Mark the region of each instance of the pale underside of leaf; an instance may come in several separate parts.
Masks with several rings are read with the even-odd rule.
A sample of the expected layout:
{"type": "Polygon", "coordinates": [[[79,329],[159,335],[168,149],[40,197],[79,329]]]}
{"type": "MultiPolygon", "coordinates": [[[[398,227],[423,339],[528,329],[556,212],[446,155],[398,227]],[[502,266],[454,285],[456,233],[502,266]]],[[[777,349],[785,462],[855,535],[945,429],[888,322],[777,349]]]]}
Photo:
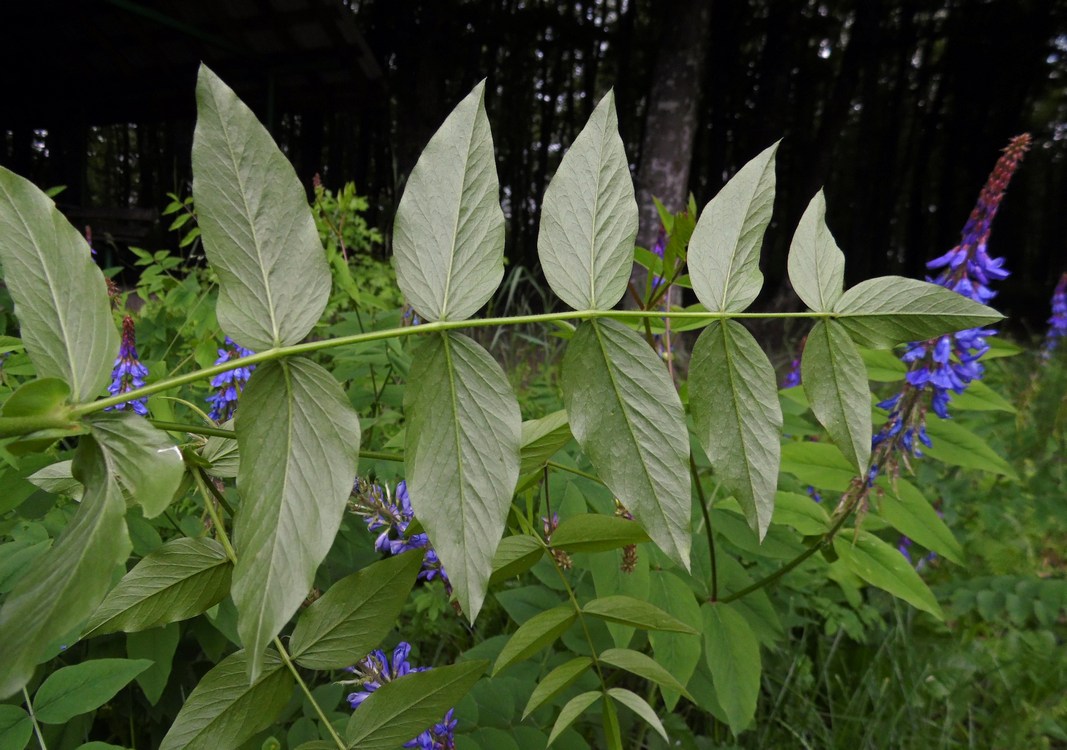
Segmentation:
{"type": "Polygon", "coordinates": [[[746,329],[735,321],[715,321],[702,333],[693,350],[690,372],[691,404],[699,439],[707,452],[717,475],[742,506],[749,524],[762,540],[771,522],[780,461],[780,432],[783,420],[773,368],[760,346],[746,329]]]}
{"type": "Polygon", "coordinates": [[[680,565],[689,568],[691,487],[688,470],[689,442],[682,405],[664,363],[638,334],[612,320],[595,320],[582,324],[569,344],[562,367],[562,392],[574,435],[604,481],[648,533],[652,540],[680,565]]]}
{"type": "Polygon", "coordinates": [[[75,474],[85,485],[84,495],[76,513],[52,549],[45,553],[8,595],[0,612],[0,697],[8,697],[25,685],[47,647],[77,627],[102,600],[110,583],[114,567],[124,562],[129,554],[130,544],[124,519],[125,505],[117,480],[107,472],[105,461],[94,441],[87,437],[81,441],[75,474]]]}
{"type": "Polygon", "coordinates": [[[609,92],[593,111],[588,122],[565,155],[544,196],[538,240],[538,253],[547,281],[558,296],[573,309],[611,309],[625,293],[632,265],[633,245],[638,227],[638,209],[623,143],[619,133],[613,93],[609,92]]]}
{"type": "Polygon", "coordinates": [[[192,150],[194,197],[205,250],[220,282],[217,312],[220,325],[239,344],[257,350],[293,344],[303,339],[319,319],[327,303],[331,286],[330,273],[304,190],[294,170],[252,111],[207,66],[201,66],[197,87],[198,115],[192,150]]]}
{"type": "Polygon", "coordinates": [[[30,182],[0,166],[0,260],[3,266],[5,284],[13,299],[23,342],[39,378],[56,377],[69,384],[74,401],[87,401],[96,397],[109,380],[112,365],[119,348],[119,335],[112,318],[104,277],[92,259],[88,244],[81,235],[60,213],[51,199],[30,182]]]}
{"type": "Polygon", "coordinates": [[[775,192],[774,168],[777,142],[743,166],[707,205],[701,214],[690,241],[688,264],[693,288],[700,302],[712,311],[742,311],[756,298],[762,286],[763,276],[759,269],[759,254],[764,232],[770,220],[775,192]]]}
{"type": "Polygon", "coordinates": [[[874,348],[884,348],[911,341],[920,341],[964,329],[994,324],[1004,318],[994,310],[937,284],[896,276],[885,276],[864,281],[846,291],[833,306],[835,317],[846,329],[858,345],[874,348]]]}
{"type": "Polygon", "coordinates": [[[98,442],[110,466],[129,495],[132,502],[141,506],[146,518],[155,518],[170,504],[183,478],[185,467],[181,452],[166,433],[157,429],[141,416],[128,412],[112,412],[93,415],[89,418],[90,430],[98,442]]]}
{"type": "Polygon", "coordinates": [[[871,451],[872,428],[870,402],[870,391],[865,367],[856,345],[838,322],[828,319],[817,323],[809,333],[802,357],[802,382],[815,416],[826,429],[836,445],[859,475],[865,475],[871,451]]]}
{"type": "Polygon", "coordinates": [[[449,577],[463,611],[473,622],[483,602],[496,548],[499,543],[518,476],[521,417],[517,400],[500,366],[476,342],[460,334],[452,332],[430,337],[416,350],[404,401],[409,414],[405,456],[407,484],[415,514],[424,526],[449,577]]]}
{"type": "Polygon", "coordinates": [[[246,387],[235,424],[241,459],[237,482],[241,503],[234,525],[238,560],[233,576],[233,598],[238,610],[238,631],[250,655],[248,661],[254,680],[261,652],[293,615],[311,588],[316,568],[327,553],[339,528],[356,472],[360,437],[359,420],[338,384],[326,370],[307,360],[295,358],[260,365],[246,387]]]}
{"type": "Polygon", "coordinates": [[[499,189],[491,132],[484,105],[484,80],[459,104],[427,145],[407,181],[394,222],[393,258],[399,287],[419,315],[427,320],[462,320],[470,317],[489,300],[503,276],[504,218],[499,203],[499,189]]]}
{"type": "Polygon", "coordinates": [[[843,294],[845,258],[835,241],[825,221],[826,204],[824,195],[821,189],[813,198],[802,216],[791,243],[787,262],[790,281],[796,293],[811,310],[822,312],[829,311],[843,294]]]}

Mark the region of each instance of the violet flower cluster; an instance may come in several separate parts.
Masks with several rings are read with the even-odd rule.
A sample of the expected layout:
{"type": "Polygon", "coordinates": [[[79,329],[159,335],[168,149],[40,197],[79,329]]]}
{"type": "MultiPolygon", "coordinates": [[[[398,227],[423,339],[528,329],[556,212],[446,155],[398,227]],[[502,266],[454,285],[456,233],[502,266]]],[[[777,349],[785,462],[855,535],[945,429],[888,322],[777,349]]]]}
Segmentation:
{"type": "Polygon", "coordinates": [[[443,580],[449,593],[451,589],[447,575],[436,552],[431,545],[426,533],[417,533],[406,537],[409,526],[414,519],[414,515],[405,481],[401,481],[396,487],[395,500],[388,497],[388,491],[379,485],[357,478],[353,490],[355,512],[364,517],[368,530],[379,532],[374,545],[379,552],[389,555],[397,555],[413,549],[425,550],[422,568],[418,574],[419,579],[429,581],[439,577],[443,580]]]}
{"type": "MultiPolygon", "coordinates": [[[[391,659],[380,650],[373,652],[349,670],[356,677],[352,680],[348,680],[343,684],[353,684],[361,688],[347,696],[347,700],[353,709],[357,709],[372,693],[383,685],[411,673],[429,671],[429,667],[412,667],[408,660],[411,648],[408,642],[400,642],[394,650],[391,659]]],[[[403,745],[406,748],[417,748],[421,750],[455,750],[454,733],[457,722],[454,716],[454,709],[449,709],[442,720],[403,745]]]]}
{"type": "MultiPolygon", "coordinates": [[[[914,408],[914,399],[904,398],[909,386],[916,391],[931,390],[931,409],[942,419],[950,418],[948,407],[952,393],[962,393],[971,382],[982,377],[983,367],[979,360],[990,349],[986,339],[996,332],[987,328],[974,328],[922,342],[911,343],[901,358],[911,366],[906,375],[907,386],[904,391],[878,405],[890,412],[886,426],[873,438],[875,446],[887,441],[903,447],[905,454],[922,457],[921,445],[932,446],[925,428],[925,410],[914,408]]],[[[964,227],[960,244],[927,264],[928,268],[940,271],[937,277],[927,279],[984,305],[996,297],[991,284],[1009,277],[1002,258],[993,258],[988,254],[987,245],[993,221],[1011,178],[1030,146],[1030,135],[1024,134],[1011,140],[980,193],[977,203],[964,227]]]]}
{"type": "MultiPolygon", "coordinates": [[[[206,399],[211,406],[209,416],[217,422],[224,422],[232,417],[235,411],[240,394],[250,378],[255,365],[249,365],[236,368],[215,376],[211,381],[211,386],[218,390],[206,399]]],[[[219,365],[235,359],[251,356],[254,352],[238,345],[228,335],[224,342],[224,348],[218,350],[219,357],[214,364],[219,365]]]]}
{"type": "MultiPolygon", "coordinates": [[[[110,395],[119,395],[143,387],[149,370],[139,361],[135,339],[135,325],[131,316],[127,315],[123,319],[121,340],[119,352],[114,364],[111,384],[107,387],[110,395]]],[[[147,397],[141,397],[106,409],[124,410],[128,408],[143,416],[148,416],[147,397]]]]}
{"type": "Polygon", "coordinates": [[[1052,314],[1048,320],[1049,328],[1046,335],[1046,339],[1042,352],[1043,358],[1048,358],[1059,343],[1059,339],[1067,336],[1067,273],[1063,273],[1055,289],[1051,302],[1052,314]]]}

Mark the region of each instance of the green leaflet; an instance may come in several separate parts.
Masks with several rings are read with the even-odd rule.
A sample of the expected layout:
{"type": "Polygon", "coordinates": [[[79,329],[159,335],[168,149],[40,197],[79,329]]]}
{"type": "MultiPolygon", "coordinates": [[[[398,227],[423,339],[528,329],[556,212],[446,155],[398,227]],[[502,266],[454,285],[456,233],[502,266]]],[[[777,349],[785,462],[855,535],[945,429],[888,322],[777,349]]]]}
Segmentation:
{"type": "Polygon", "coordinates": [[[992,309],[936,284],[895,276],[885,276],[861,282],[844,293],[833,306],[834,315],[858,345],[874,348],[883,348],[910,341],[919,341],[955,331],[992,324],[1002,320],[1003,316],[992,309]]]}
{"type": "Polygon", "coordinates": [[[531,618],[522,625],[512,635],[500,653],[494,665],[492,673],[494,676],[507,667],[528,657],[554,642],[561,635],[576,621],[578,615],[570,604],[565,604],[539,614],[531,618]]]}
{"type": "Polygon", "coordinates": [[[746,728],[754,716],[758,698],[762,666],[758,640],[743,616],[734,609],[732,604],[706,604],[701,607],[704,622],[705,656],[717,697],[725,713],[732,732],[736,735],[746,728]]]}
{"type": "Polygon", "coordinates": [[[682,683],[667,669],[648,656],[640,652],[629,649],[616,648],[603,651],[599,656],[599,662],[625,670],[644,678],[663,688],[679,692],[692,700],[682,683]]]}
{"type": "Polygon", "coordinates": [[[436,668],[423,672],[414,672],[384,684],[370,695],[351,716],[344,734],[347,747],[360,750],[393,750],[433,725],[471,689],[484,672],[488,662],[480,660],[436,668]]]}
{"type": "Polygon", "coordinates": [[[591,705],[603,695],[598,691],[588,691],[572,698],[561,710],[551,731],[548,742],[549,748],[558,737],[565,730],[591,705]]]}
{"type": "Polygon", "coordinates": [[[67,495],[75,499],[80,499],[82,492],[82,484],[73,478],[71,459],[50,464],[27,477],[27,481],[53,494],[67,495]]]}
{"type": "Polygon", "coordinates": [[[168,682],[172,668],[177,647],[181,637],[181,627],[177,622],[163,627],[134,633],[127,634],[127,656],[131,659],[147,659],[153,664],[135,678],[149,704],[153,705],[157,704],[168,682]]]}
{"type": "Polygon", "coordinates": [[[579,514],[565,518],[551,535],[551,547],[572,552],[601,552],[617,549],[628,545],[648,542],[649,538],[641,526],[628,519],[618,516],[608,516],[596,514],[579,514]]]}
{"type": "Polygon", "coordinates": [[[540,560],[545,552],[545,546],[539,538],[522,534],[505,537],[498,546],[492,564],[492,573],[489,581],[490,585],[518,575],[528,570],[540,560]]]}
{"type": "Polygon", "coordinates": [[[879,485],[885,489],[886,493],[878,502],[878,515],[903,534],[923,546],[961,565],[965,564],[963,550],[949,528],[915,485],[902,478],[897,478],[889,482],[879,479],[879,485]]]}
{"type": "Polygon", "coordinates": [[[575,682],[587,671],[592,664],[592,660],[588,657],[582,656],[571,660],[554,669],[539,682],[532,692],[523,713],[523,721],[532,713],[575,682]]]}
{"type": "Polygon", "coordinates": [[[697,630],[650,603],[627,596],[614,595],[594,599],[582,607],[582,612],[609,622],[615,622],[635,627],[644,630],[684,633],[694,634],[697,630]]]}
{"type": "Polygon", "coordinates": [[[243,742],[271,724],[288,702],[293,690],[293,680],[277,653],[272,648],[259,655],[260,667],[257,677],[249,682],[248,673],[251,668],[247,651],[241,650],[229,656],[209,671],[189,695],[160,746],[160,750],[216,750],[239,747],[243,742]]]}
{"type": "MultiPolygon", "coordinates": [[[[621,594],[643,601],[650,600],[650,554],[637,553],[636,563],[627,572],[623,572],[624,554],[622,549],[615,548],[608,554],[593,554],[584,559],[575,561],[579,566],[591,571],[595,596],[609,596],[615,594],[621,594]]],[[[606,626],[616,647],[628,647],[636,629],[631,626],[607,621],[606,626]]],[[[632,521],[626,521],[633,527],[640,531],[639,526],[632,521]]]]}
{"type": "Polygon", "coordinates": [[[141,506],[146,518],[158,516],[169,505],[180,485],[185,469],[182,454],[166,433],[153,427],[141,416],[127,412],[108,412],[91,415],[88,419],[90,430],[116,473],[120,483],[128,492],[132,502],[141,506]]]}
{"type": "Polygon", "coordinates": [[[467,336],[450,332],[429,337],[415,350],[404,398],[408,417],[405,448],[407,484],[415,514],[425,528],[447,572],[463,611],[472,622],[482,606],[496,548],[505,529],[505,522],[518,475],[521,419],[517,400],[501,368],[485,350],[467,336]]]}
{"type": "Polygon", "coordinates": [[[237,343],[257,351],[298,343],[318,321],[329,299],[331,276],[304,190],[293,168],[253,113],[206,65],[201,65],[197,85],[197,120],[192,147],[193,189],[198,220],[207,257],[219,276],[219,297],[216,313],[221,326],[237,343]]]}
{"type": "Polygon", "coordinates": [[[855,470],[837,447],[827,443],[801,442],[793,442],[783,445],[781,471],[793,474],[804,484],[811,485],[819,489],[840,492],[844,492],[857,475],[855,470]]]}
{"type": "Polygon", "coordinates": [[[394,221],[393,258],[399,287],[418,314],[427,320],[465,320],[482,307],[496,290],[503,275],[504,219],[499,203],[499,188],[490,127],[484,107],[484,79],[460,102],[427,144],[407,181],[394,221]]]}
{"type": "Polygon", "coordinates": [[[110,592],[93,614],[85,628],[86,637],[117,631],[135,632],[158,627],[195,616],[222,600],[229,593],[232,567],[220,543],[208,538],[179,538],[168,542],[142,559],[110,592]]]}
{"type": "Polygon", "coordinates": [[[702,211],[690,241],[688,260],[689,273],[696,296],[710,311],[742,311],[756,298],[762,286],[763,276],[759,269],[759,253],[764,233],[770,220],[775,192],[775,143],[750,161],[736,173],[702,211]]]}
{"type": "MultiPolygon", "coordinates": [[[[683,685],[687,685],[697,666],[702,650],[701,639],[698,634],[650,631],[648,636],[655,659],[683,685]]],[[[654,571],[651,575],[650,602],[697,630],[702,624],[699,606],[691,590],[682,579],[672,573],[664,571],[654,571]]],[[[681,692],[669,688],[660,688],[668,710],[674,710],[681,692]]]]}
{"type": "Polygon", "coordinates": [[[548,284],[565,303],[576,310],[611,309],[625,294],[632,267],[634,242],[638,228],[638,207],[623,143],[618,131],[618,122],[613,93],[609,91],[595,108],[587,123],[564,156],[544,196],[538,239],[538,253],[548,284]]]}
{"type": "Polygon", "coordinates": [[[689,569],[690,521],[689,441],[681,402],[662,360],[635,332],[612,320],[594,320],[582,324],[568,345],[562,366],[562,390],[572,432],[605,483],[646,530],[653,541],[676,562],[689,569]]]}
{"type": "Polygon", "coordinates": [[[119,335],[112,318],[104,276],[91,257],[88,244],[77,230],[60,214],[52,200],[30,182],[0,166],[0,261],[3,265],[4,281],[13,299],[23,342],[39,378],[58,377],[70,386],[73,399],[78,402],[94,399],[109,381],[114,360],[119,348],[119,335]]]}
{"type": "Polygon", "coordinates": [[[933,594],[908,561],[892,546],[869,532],[860,530],[854,533],[842,533],[834,538],[833,545],[835,551],[848,569],[868,583],[884,590],[941,620],[945,615],[933,594]]]}
{"type": "Polygon", "coordinates": [[[369,653],[391,631],[415,581],[425,553],[421,550],[415,550],[373,564],[335,583],[300,616],[290,641],[290,649],[293,659],[305,667],[313,669],[339,669],[357,662],[369,653]]]}
{"type": "Polygon", "coordinates": [[[100,602],[109,587],[114,569],[125,562],[131,549],[124,519],[125,505],[120,487],[95,441],[90,438],[80,440],[73,473],[85,486],[84,495],[76,513],[53,547],[21,578],[0,609],[0,675],[0,698],[12,695],[27,683],[38,661],[51,656],[45,650],[80,624],[100,602]]]}
{"type": "Polygon", "coordinates": [[[33,700],[34,712],[40,722],[51,724],[62,724],[77,715],[89,712],[105,704],[120,690],[153,664],[149,660],[111,659],[95,659],[56,670],[48,676],[37,691],[33,700]]]}
{"type": "Polygon", "coordinates": [[[27,713],[20,707],[8,704],[0,704],[0,747],[16,750],[23,750],[29,742],[33,732],[32,722],[27,713]]]}
{"type": "Polygon", "coordinates": [[[725,488],[738,500],[750,525],[761,540],[766,534],[773,512],[781,449],[780,432],[783,420],[774,370],[763,350],[748,331],[736,321],[714,321],[702,333],[693,349],[690,371],[690,401],[698,436],[725,488]]]}
{"type": "Polygon", "coordinates": [[[610,697],[629,708],[647,723],[667,742],[668,737],[662,723],[650,705],[642,698],[631,691],[621,688],[610,688],[607,692],[610,697]]]}
{"type": "MultiPolygon", "coordinates": [[[[238,472],[239,462],[239,453],[236,439],[217,436],[210,436],[199,452],[199,456],[212,464],[204,470],[210,475],[219,478],[235,478],[238,472]]],[[[232,430],[234,425],[232,418],[219,426],[224,429],[232,430]]]]}
{"type": "Polygon", "coordinates": [[[927,420],[927,433],[933,443],[932,447],[923,449],[928,456],[948,464],[999,474],[1015,480],[1019,478],[1013,467],[980,437],[958,423],[937,418],[927,420]]]}
{"type": "Polygon", "coordinates": [[[572,437],[569,426],[566,410],[559,410],[540,419],[523,421],[521,426],[520,475],[525,475],[543,467],[547,461],[570,441],[572,437]]]}
{"type": "Polygon", "coordinates": [[[794,290],[804,303],[813,311],[822,312],[831,310],[834,304],[843,295],[845,259],[825,222],[826,202],[821,189],[813,198],[802,216],[791,243],[787,262],[789,278],[794,290]]]}
{"type": "Polygon", "coordinates": [[[232,596],[239,612],[238,630],[249,653],[250,676],[255,680],[261,652],[294,614],[312,586],[315,571],[329,549],[339,528],[356,471],[360,438],[359,420],[337,382],[324,368],[300,357],[260,365],[247,383],[235,424],[241,459],[237,482],[241,503],[234,524],[238,561],[233,574],[232,596]]]}
{"type": "Polygon", "coordinates": [[[871,451],[872,429],[870,395],[866,369],[858,350],[841,324],[834,320],[828,319],[817,322],[808,336],[802,357],[802,383],[814,414],[859,476],[866,473],[871,451]]]}

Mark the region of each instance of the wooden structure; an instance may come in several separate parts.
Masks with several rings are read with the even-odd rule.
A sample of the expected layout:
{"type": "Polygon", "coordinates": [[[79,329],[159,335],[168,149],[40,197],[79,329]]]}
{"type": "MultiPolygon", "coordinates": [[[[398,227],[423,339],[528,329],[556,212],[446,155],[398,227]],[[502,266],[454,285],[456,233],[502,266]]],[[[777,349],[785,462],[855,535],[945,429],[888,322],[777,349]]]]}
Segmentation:
{"type": "MultiPolygon", "coordinates": [[[[324,135],[323,118],[339,112],[360,112],[367,116],[385,109],[383,74],[356,26],[353,10],[342,0],[22,0],[0,3],[0,25],[9,40],[0,51],[0,163],[44,185],[67,184],[59,203],[76,223],[94,213],[93,221],[114,224],[114,240],[137,241],[144,214],[133,211],[135,205],[159,208],[165,192],[178,189],[186,178],[195,112],[195,79],[201,60],[213,68],[272,129],[295,116],[301,127],[289,129],[287,147],[304,180],[320,168],[324,135]],[[119,197],[101,197],[90,173],[93,146],[87,141],[92,128],[116,125],[126,129],[126,154],[113,147],[125,165],[108,164],[107,173],[120,173],[137,184],[132,190],[127,185],[125,206],[119,197]],[[117,221],[100,218],[118,210],[117,221]],[[131,129],[136,143],[129,143],[131,129]]],[[[111,229],[93,224],[97,233],[111,229]]]]}

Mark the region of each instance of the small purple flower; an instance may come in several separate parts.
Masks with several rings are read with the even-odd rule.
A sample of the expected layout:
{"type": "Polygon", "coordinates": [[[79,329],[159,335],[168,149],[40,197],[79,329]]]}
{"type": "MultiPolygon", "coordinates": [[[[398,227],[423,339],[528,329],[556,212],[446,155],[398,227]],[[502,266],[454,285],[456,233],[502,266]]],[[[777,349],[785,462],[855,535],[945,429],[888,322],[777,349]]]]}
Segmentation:
{"type": "MultiPolygon", "coordinates": [[[[206,399],[211,406],[209,416],[217,422],[224,422],[232,417],[235,411],[240,394],[250,378],[255,365],[247,365],[230,370],[213,377],[210,385],[218,390],[206,399]]],[[[232,360],[251,356],[254,352],[238,345],[227,335],[223,349],[218,350],[219,357],[214,364],[220,365],[232,360]]]]}
{"type": "Polygon", "coordinates": [[[436,552],[431,545],[427,533],[419,533],[407,536],[407,530],[414,517],[406,482],[402,481],[397,485],[394,503],[382,487],[357,478],[353,489],[355,512],[363,517],[369,531],[380,531],[375,542],[375,549],[382,554],[395,555],[414,549],[425,550],[423,565],[417,578],[428,581],[440,577],[445,584],[446,590],[451,594],[451,587],[446,573],[436,552]]]}
{"type": "MultiPolygon", "coordinates": [[[[127,315],[123,319],[120,349],[114,364],[112,381],[107,390],[112,395],[118,395],[143,387],[148,373],[147,368],[139,361],[135,340],[135,325],[131,316],[127,315]]],[[[142,416],[147,416],[147,397],[141,397],[106,409],[124,410],[129,407],[142,416]]]]}
{"type": "MultiPolygon", "coordinates": [[[[361,689],[348,695],[347,699],[352,708],[357,709],[375,691],[383,685],[411,673],[429,671],[429,667],[412,667],[408,660],[411,648],[410,643],[402,642],[394,649],[391,660],[380,649],[373,652],[349,670],[356,677],[343,683],[357,686],[361,689]]],[[[458,722],[454,717],[454,709],[449,709],[442,720],[403,745],[406,748],[419,748],[419,750],[454,750],[454,731],[458,722]]]]}
{"type": "Polygon", "coordinates": [[[789,372],[786,375],[782,382],[781,387],[783,389],[793,388],[801,385],[802,382],[800,369],[801,361],[799,357],[792,361],[789,372]]]}

